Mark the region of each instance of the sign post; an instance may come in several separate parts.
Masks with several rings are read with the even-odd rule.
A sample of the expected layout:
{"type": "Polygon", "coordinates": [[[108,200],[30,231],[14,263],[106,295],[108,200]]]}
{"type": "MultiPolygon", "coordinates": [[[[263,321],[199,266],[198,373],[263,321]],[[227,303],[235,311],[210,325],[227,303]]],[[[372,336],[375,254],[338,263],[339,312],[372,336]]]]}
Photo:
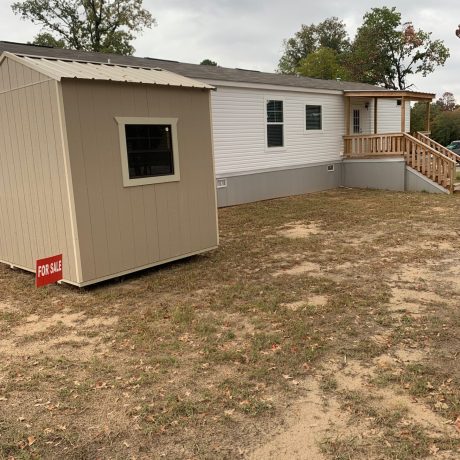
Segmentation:
{"type": "Polygon", "coordinates": [[[36,287],[39,287],[58,282],[63,279],[62,270],[62,254],[38,260],[36,262],[36,287]]]}

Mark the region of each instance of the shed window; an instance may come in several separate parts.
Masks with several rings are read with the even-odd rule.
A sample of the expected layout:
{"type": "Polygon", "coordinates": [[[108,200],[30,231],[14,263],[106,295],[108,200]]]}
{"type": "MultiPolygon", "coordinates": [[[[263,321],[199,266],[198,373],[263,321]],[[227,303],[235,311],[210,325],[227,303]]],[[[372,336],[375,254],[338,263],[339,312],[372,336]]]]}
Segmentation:
{"type": "Polygon", "coordinates": [[[283,104],[283,100],[267,100],[266,104],[267,126],[267,147],[284,147],[284,125],[283,104]]]}
{"type": "Polygon", "coordinates": [[[124,186],[145,185],[179,180],[179,174],[177,134],[177,119],[167,118],[116,118],[119,125],[120,141],[122,160],[123,182],[124,186]]]}
{"type": "Polygon", "coordinates": [[[319,105],[305,105],[305,112],[306,130],[322,130],[322,107],[319,105]]]}
{"type": "Polygon", "coordinates": [[[170,175],[174,174],[174,169],[173,150],[171,132],[171,125],[126,124],[125,129],[129,174],[129,178],[132,179],[161,176],[170,175]]]}

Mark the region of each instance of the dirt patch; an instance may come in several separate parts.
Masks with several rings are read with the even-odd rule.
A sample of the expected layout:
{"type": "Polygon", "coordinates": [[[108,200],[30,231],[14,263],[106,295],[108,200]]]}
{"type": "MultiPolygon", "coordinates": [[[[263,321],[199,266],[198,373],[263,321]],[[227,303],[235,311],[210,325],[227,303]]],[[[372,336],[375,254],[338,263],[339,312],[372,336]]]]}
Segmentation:
{"type": "Polygon", "coordinates": [[[322,307],[326,305],[328,301],[328,297],[325,295],[313,295],[308,298],[308,304],[317,307],[322,307]]]}
{"type": "Polygon", "coordinates": [[[290,275],[292,276],[299,275],[307,273],[314,273],[318,274],[321,270],[320,264],[315,263],[306,261],[292,267],[277,271],[272,275],[275,277],[286,275],[290,275]]]}
{"type": "Polygon", "coordinates": [[[269,441],[248,455],[249,460],[279,459],[284,460],[304,459],[321,460],[326,458],[322,452],[320,444],[323,438],[330,432],[336,432],[346,426],[347,419],[336,400],[330,400],[326,406],[318,381],[312,380],[307,383],[308,396],[294,405],[290,410],[290,417],[284,421],[282,430],[277,433],[271,433],[269,441]]]}
{"type": "Polygon", "coordinates": [[[0,313],[14,313],[18,311],[18,309],[16,308],[8,302],[0,302],[0,313]]]}
{"type": "Polygon", "coordinates": [[[394,351],[395,356],[401,361],[406,364],[411,363],[418,363],[422,361],[427,358],[428,350],[423,350],[404,348],[400,348],[394,351]]]}
{"type": "Polygon", "coordinates": [[[316,308],[322,307],[326,305],[328,301],[328,297],[324,295],[312,295],[308,296],[308,300],[302,300],[286,303],[280,304],[284,307],[290,310],[295,311],[305,308],[308,306],[318,307],[316,308]]]}
{"type": "Polygon", "coordinates": [[[306,302],[302,300],[293,302],[287,303],[280,304],[284,307],[290,310],[295,311],[301,309],[306,306],[306,302]]]}
{"type": "MultiPolygon", "coordinates": [[[[407,413],[405,422],[409,424],[413,423],[420,424],[429,430],[431,435],[440,436],[452,436],[460,440],[460,435],[446,419],[436,414],[422,404],[393,388],[389,388],[381,389],[369,384],[369,381],[375,374],[376,369],[372,367],[368,368],[356,362],[350,362],[343,370],[337,369],[334,374],[337,380],[339,389],[344,389],[348,391],[365,391],[366,397],[371,396],[376,402],[377,407],[385,408],[391,411],[407,410],[407,413]]],[[[387,355],[384,355],[375,360],[377,366],[392,367],[398,364],[396,361],[387,355]]]]}
{"type": "Polygon", "coordinates": [[[32,336],[46,331],[51,328],[58,326],[63,326],[67,328],[77,328],[81,330],[102,326],[112,326],[117,323],[119,317],[97,317],[87,318],[84,312],[78,312],[74,313],[67,311],[54,314],[49,317],[41,317],[35,314],[25,318],[25,323],[12,329],[11,333],[16,337],[32,336]]]}
{"type": "Polygon", "coordinates": [[[293,222],[288,224],[282,229],[278,231],[278,235],[288,238],[294,239],[303,238],[307,238],[310,236],[319,234],[321,232],[320,225],[314,223],[306,224],[302,222],[293,222]]]}
{"type": "Polygon", "coordinates": [[[0,353],[9,356],[34,356],[58,353],[62,355],[85,360],[90,359],[93,355],[108,352],[102,332],[118,323],[118,317],[86,317],[85,312],[77,312],[73,313],[68,310],[62,312],[53,314],[49,317],[42,317],[36,314],[30,315],[25,318],[23,323],[16,327],[11,328],[7,338],[0,340],[0,353]],[[55,329],[59,331],[56,337],[55,329]]]}

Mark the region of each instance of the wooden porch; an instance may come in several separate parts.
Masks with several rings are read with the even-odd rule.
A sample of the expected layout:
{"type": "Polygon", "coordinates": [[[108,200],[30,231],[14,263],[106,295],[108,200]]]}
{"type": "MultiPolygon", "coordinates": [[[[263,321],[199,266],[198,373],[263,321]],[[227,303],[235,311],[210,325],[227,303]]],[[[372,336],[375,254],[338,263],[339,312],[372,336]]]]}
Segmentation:
{"type": "Polygon", "coordinates": [[[362,159],[403,157],[407,165],[439,184],[452,194],[459,184],[455,184],[456,176],[456,163],[460,161],[460,156],[440,145],[421,132],[411,135],[407,133],[391,133],[387,134],[364,135],[344,136],[344,157],[350,159],[362,159]]]}
{"type": "Polygon", "coordinates": [[[456,185],[456,166],[460,161],[460,156],[429,138],[430,126],[430,104],[435,95],[428,93],[417,93],[406,91],[350,91],[345,93],[345,118],[344,157],[348,159],[363,159],[403,157],[407,165],[443,187],[450,193],[460,189],[460,183],[456,185]],[[350,110],[352,98],[373,98],[374,112],[373,134],[360,134],[356,133],[350,134],[351,126],[351,115],[350,110]],[[401,100],[401,131],[392,133],[378,133],[378,101],[382,98],[396,98],[401,100]],[[409,134],[406,130],[406,103],[414,100],[427,102],[426,131],[409,134]]]}

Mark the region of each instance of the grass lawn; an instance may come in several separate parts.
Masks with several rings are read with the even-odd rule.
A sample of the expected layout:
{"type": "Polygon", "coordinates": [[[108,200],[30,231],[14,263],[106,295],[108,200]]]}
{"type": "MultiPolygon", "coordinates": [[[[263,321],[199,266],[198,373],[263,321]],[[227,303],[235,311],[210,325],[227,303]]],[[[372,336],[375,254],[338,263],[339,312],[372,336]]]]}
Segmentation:
{"type": "Polygon", "coordinates": [[[0,265],[0,459],[128,459],[222,459],[226,458],[279,459],[369,459],[460,458],[460,435],[455,425],[460,409],[460,196],[344,190],[338,190],[223,209],[219,211],[221,247],[213,252],[85,290],[60,285],[35,290],[32,275],[0,265]]]}

